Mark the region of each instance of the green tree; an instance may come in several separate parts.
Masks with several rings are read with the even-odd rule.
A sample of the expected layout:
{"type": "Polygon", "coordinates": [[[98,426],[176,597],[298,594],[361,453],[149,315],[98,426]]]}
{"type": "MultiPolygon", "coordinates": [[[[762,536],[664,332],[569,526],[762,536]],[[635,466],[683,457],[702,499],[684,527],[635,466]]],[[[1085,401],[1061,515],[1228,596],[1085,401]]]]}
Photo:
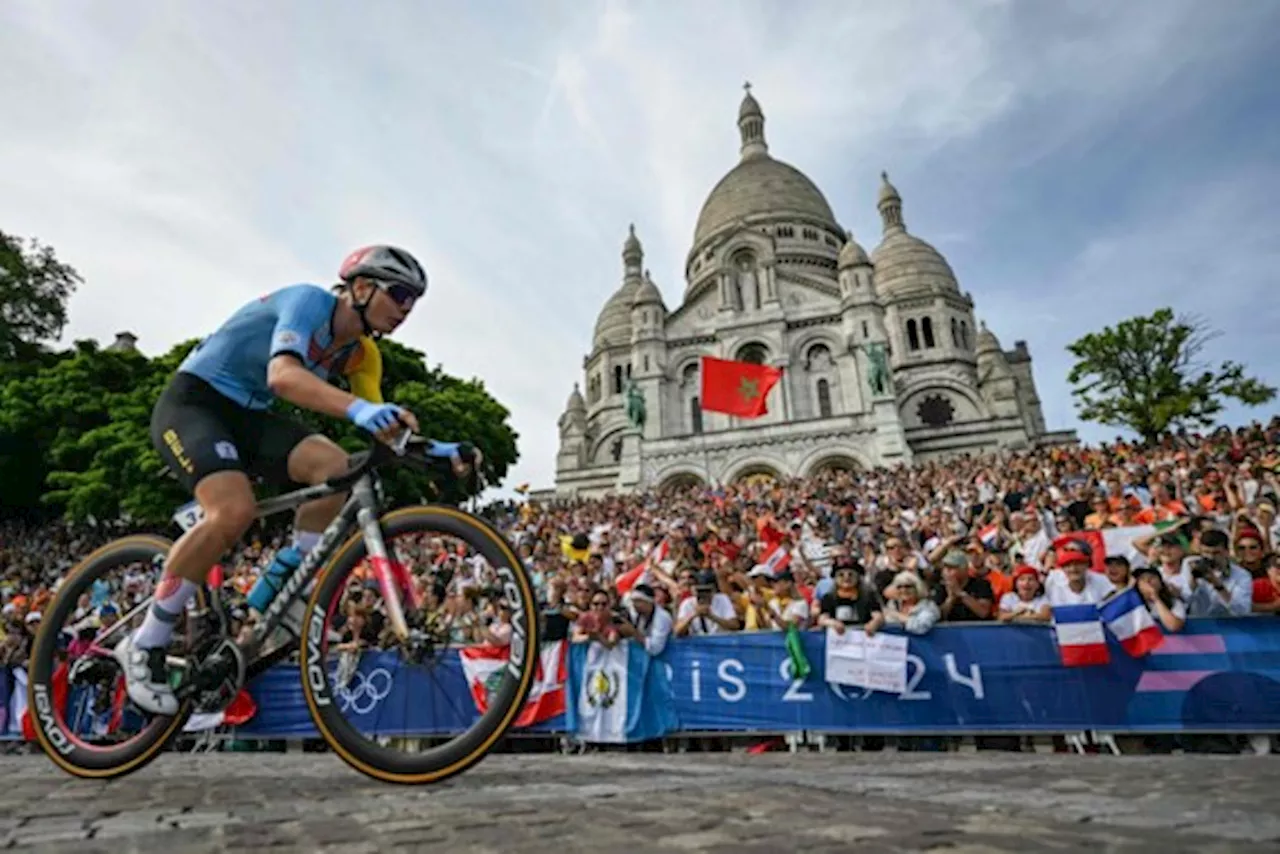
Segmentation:
{"type": "Polygon", "coordinates": [[[1176,318],[1170,308],[1161,308],[1148,317],[1138,316],[1078,339],[1066,348],[1077,360],[1068,377],[1082,419],[1112,426],[1128,427],[1150,442],[1171,428],[1210,426],[1223,408],[1223,401],[1231,398],[1252,407],[1273,400],[1276,389],[1245,375],[1243,366],[1226,360],[1215,368],[1200,359],[1206,345],[1216,334],[1195,318],[1176,318]]]}
{"type": "Polygon", "coordinates": [[[33,240],[24,241],[0,231],[0,365],[8,365],[7,371],[12,371],[12,366],[34,359],[42,350],[41,344],[57,338],[62,332],[67,320],[67,300],[82,280],[73,268],[58,261],[52,249],[33,240]]]}

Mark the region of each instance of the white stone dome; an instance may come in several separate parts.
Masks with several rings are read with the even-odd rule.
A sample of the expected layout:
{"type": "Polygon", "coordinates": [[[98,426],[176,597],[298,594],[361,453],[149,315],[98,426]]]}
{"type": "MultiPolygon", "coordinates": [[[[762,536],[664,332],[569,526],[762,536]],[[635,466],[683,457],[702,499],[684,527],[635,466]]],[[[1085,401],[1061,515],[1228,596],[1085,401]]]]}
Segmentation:
{"type": "Polygon", "coordinates": [[[598,316],[593,335],[593,347],[597,349],[613,346],[631,346],[631,309],[637,293],[641,288],[637,281],[627,281],[607,301],[598,316]]]}
{"type": "Polygon", "coordinates": [[[875,279],[878,294],[887,301],[915,292],[943,290],[959,291],[953,270],[939,251],[927,242],[908,233],[902,217],[902,202],[898,192],[888,180],[887,174],[883,173],[878,205],[884,222],[884,238],[871,254],[871,260],[875,267],[875,279]]]}
{"type": "Polygon", "coordinates": [[[790,216],[819,223],[840,232],[829,203],[815,184],[798,169],[769,155],[764,136],[764,116],[756,99],[748,91],[740,107],[738,123],[742,140],[741,151],[742,159],[712,189],[702,207],[696,224],[693,244],[695,248],[722,229],[738,221],[764,216],[784,218],[790,216]]]}

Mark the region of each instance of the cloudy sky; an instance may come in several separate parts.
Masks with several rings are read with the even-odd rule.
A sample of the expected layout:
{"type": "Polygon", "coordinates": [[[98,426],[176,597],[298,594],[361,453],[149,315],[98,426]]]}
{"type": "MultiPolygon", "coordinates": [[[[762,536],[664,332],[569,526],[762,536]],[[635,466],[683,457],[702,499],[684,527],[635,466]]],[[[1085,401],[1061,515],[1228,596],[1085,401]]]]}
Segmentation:
{"type": "Polygon", "coordinates": [[[295,280],[326,283],[349,248],[373,241],[399,242],[417,253],[432,274],[432,292],[399,334],[453,374],[479,377],[511,408],[522,457],[507,483],[553,484],[557,417],[579,373],[599,308],[621,281],[621,244],[632,221],[669,307],[678,304],[694,222],[708,190],[737,160],[736,112],[746,79],[764,108],[771,153],[805,171],[823,190],[840,220],[869,248],[878,241],[877,176],[885,168],[902,194],[908,227],[943,250],[1003,345],[1028,340],[1048,423],[1099,441],[1114,431],[1077,424],[1068,392],[1066,344],[1087,331],[1163,304],[1203,315],[1222,333],[1210,355],[1240,360],[1279,385],[1280,272],[1280,4],[1263,0],[1110,2],[717,2],[338,2],[5,0],[0,6],[0,88],[7,106],[0,141],[0,229],[49,243],[87,279],[72,303],[67,340],[133,331],[149,354],[203,334],[247,298],[295,280]]]}

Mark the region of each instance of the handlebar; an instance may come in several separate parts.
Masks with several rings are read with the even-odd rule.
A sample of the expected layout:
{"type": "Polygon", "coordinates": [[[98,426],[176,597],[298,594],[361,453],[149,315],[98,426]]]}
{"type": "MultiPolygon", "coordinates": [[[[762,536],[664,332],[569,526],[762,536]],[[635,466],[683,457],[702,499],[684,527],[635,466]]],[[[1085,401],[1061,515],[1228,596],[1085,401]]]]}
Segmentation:
{"type": "MultiPolygon", "coordinates": [[[[347,473],[328,479],[325,484],[336,491],[346,491],[367,473],[390,463],[405,464],[429,473],[434,469],[453,475],[452,462],[448,458],[428,456],[424,451],[433,441],[405,429],[395,441],[389,445],[381,442],[376,443],[370,450],[353,453],[350,458],[351,467],[347,473]]],[[[468,462],[473,466],[466,480],[470,492],[477,493],[482,485],[481,475],[474,463],[474,455],[468,462]]]]}

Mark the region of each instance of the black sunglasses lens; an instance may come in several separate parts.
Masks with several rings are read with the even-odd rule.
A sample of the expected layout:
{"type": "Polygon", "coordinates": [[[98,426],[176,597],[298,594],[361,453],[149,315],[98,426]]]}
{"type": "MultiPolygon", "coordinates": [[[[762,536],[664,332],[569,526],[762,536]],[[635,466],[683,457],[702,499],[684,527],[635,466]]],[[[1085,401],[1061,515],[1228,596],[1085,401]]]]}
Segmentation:
{"type": "Polygon", "coordinates": [[[398,284],[392,284],[385,288],[386,292],[398,305],[403,306],[410,305],[416,299],[416,295],[414,291],[406,285],[398,284]]]}

